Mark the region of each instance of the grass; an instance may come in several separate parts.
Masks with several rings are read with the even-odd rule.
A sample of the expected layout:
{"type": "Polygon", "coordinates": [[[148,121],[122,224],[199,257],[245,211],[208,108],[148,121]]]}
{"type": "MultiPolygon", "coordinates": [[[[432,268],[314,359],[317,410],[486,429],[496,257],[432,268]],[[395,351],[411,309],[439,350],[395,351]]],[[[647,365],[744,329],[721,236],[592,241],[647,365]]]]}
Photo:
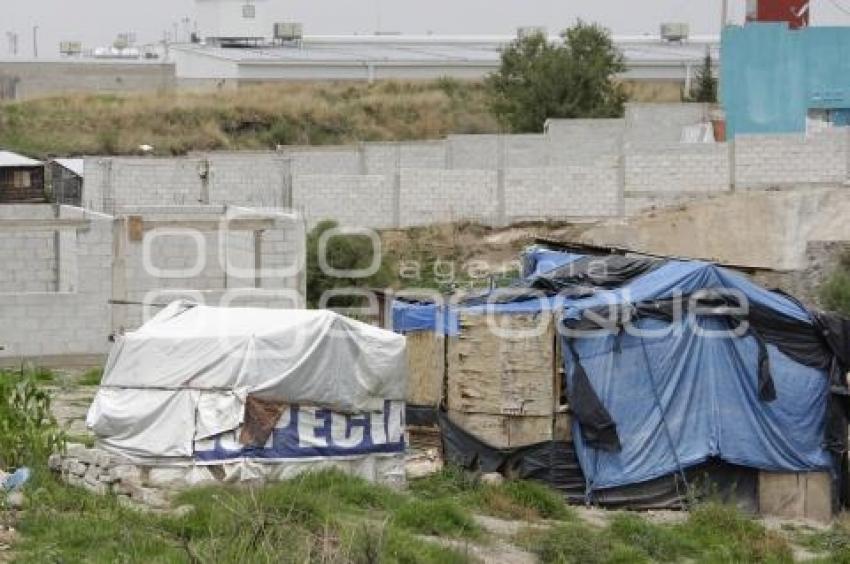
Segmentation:
{"type": "Polygon", "coordinates": [[[760,523],[745,516],[732,507],[710,503],[693,508],[685,522],[676,524],[653,524],[637,514],[620,514],[615,516],[607,529],[598,529],[576,522],[563,524],[547,531],[529,530],[523,532],[517,541],[537,554],[543,563],[677,562],[682,561],[715,562],[769,562],[776,563],[793,562],[791,547],[787,540],[777,533],[765,529],[760,523]]]}
{"type": "Polygon", "coordinates": [[[419,539],[415,535],[435,531],[413,516],[425,510],[425,515],[443,524],[440,533],[459,536],[458,531],[474,532],[470,513],[443,500],[432,508],[407,495],[332,471],[323,471],[259,489],[212,487],[190,490],[177,497],[175,505],[190,505],[195,509],[180,517],[144,513],[123,507],[114,497],[98,497],[59,483],[44,474],[37,477],[30,493],[29,507],[19,525],[23,540],[15,546],[18,561],[157,562],[306,562],[408,562],[412,563],[465,562],[464,555],[419,539]]]}
{"type": "Polygon", "coordinates": [[[841,256],[840,264],[821,285],[818,289],[818,297],[821,305],[828,310],[837,312],[846,315],[850,315],[850,255],[841,256]]]}
{"type": "Polygon", "coordinates": [[[541,519],[570,520],[575,519],[574,514],[556,491],[540,483],[529,481],[510,480],[498,485],[483,484],[473,475],[453,466],[448,466],[433,475],[415,482],[410,486],[417,496],[427,499],[440,499],[449,498],[457,500],[462,506],[474,508],[477,512],[507,519],[521,519],[531,521],[541,519]]]}
{"type": "Polygon", "coordinates": [[[488,112],[482,84],[449,80],[426,82],[380,82],[372,84],[330,83],[269,85],[241,88],[236,91],[209,93],[166,93],[139,95],[68,95],[51,98],[0,104],[0,147],[41,157],[51,154],[134,154],[141,144],[153,145],[156,154],[176,155],[195,150],[240,149],[270,149],[278,145],[339,144],[361,141],[382,141],[438,138],[450,133],[490,133],[499,130],[495,120],[488,112]]]}
{"type": "MultiPolygon", "coordinates": [[[[261,488],[204,487],[179,494],[173,505],[193,508],[179,516],[145,513],[123,507],[115,497],[99,497],[60,483],[43,471],[38,471],[28,490],[28,505],[18,525],[22,540],[13,547],[18,562],[307,562],[468,563],[469,555],[423,539],[423,535],[488,544],[488,534],[475,523],[473,512],[539,522],[523,530],[510,541],[531,551],[544,563],[719,562],[792,562],[792,551],[787,536],[770,530],[731,507],[712,503],[696,506],[683,522],[655,524],[640,514],[614,513],[606,527],[587,525],[562,503],[558,494],[537,483],[508,481],[498,485],[482,484],[475,476],[449,467],[436,475],[411,483],[409,492],[398,492],[334,471],[321,471],[261,488]]],[[[793,540],[821,556],[820,562],[850,562],[850,521],[844,519],[829,530],[800,532],[793,540]]]]}

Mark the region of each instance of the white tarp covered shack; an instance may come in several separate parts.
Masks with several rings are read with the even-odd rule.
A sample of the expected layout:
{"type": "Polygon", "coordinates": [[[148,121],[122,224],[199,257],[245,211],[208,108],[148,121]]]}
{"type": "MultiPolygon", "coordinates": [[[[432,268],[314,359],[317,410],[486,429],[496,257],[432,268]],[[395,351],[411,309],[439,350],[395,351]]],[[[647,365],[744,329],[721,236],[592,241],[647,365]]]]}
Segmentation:
{"type": "Polygon", "coordinates": [[[189,468],[195,477],[213,473],[227,481],[262,478],[281,479],[316,466],[335,465],[379,482],[404,479],[404,416],[407,374],[405,338],[327,311],[232,308],[220,308],[174,302],[138,330],[118,339],[110,355],[102,382],[86,421],[98,438],[99,447],[139,463],[189,468]]]}

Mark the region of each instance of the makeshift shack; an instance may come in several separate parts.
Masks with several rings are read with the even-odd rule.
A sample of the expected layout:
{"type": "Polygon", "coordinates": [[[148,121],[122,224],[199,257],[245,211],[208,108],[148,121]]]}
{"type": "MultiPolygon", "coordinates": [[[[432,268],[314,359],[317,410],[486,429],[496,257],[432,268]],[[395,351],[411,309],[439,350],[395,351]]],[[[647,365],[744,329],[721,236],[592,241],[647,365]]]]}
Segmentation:
{"type": "Polygon", "coordinates": [[[168,469],[168,479],[181,485],[209,481],[279,480],[307,470],[333,466],[377,482],[396,483],[404,481],[404,405],[407,376],[405,339],[397,334],[351,320],[329,311],[232,308],[219,308],[175,302],[138,330],[118,338],[110,354],[101,386],[88,413],[87,424],[97,436],[97,446],[109,455],[144,468],[168,469]]]}
{"type": "Polygon", "coordinates": [[[711,490],[753,511],[825,519],[846,495],[847,411],[848,321],[818,312],[811,312],[787,295],[762,289],[744,277],[710,263],[613,255],[591,256],[533,248],[525,254],[525,275],[511,288],[466,298],[453,307],[398,302],[392,314],[396,331],[435,331],[449,338],[446,374],[448,397],[439,414],[445,458],[467,466],[548,481],[573,501],[637,508],[681,507],[689,496],[711,490]],[[514,331],[497,336],[493,331],[507,316],[514,331]],[[558,421],[566,411],[571,422],[558,421]]]}
{"type": "Polygon", "coordinates": [[[0,204],[15,203],[39,203],[45,201],[44,182],[44,165],[39,161],[11,152],[0,150],[0,204]]]}

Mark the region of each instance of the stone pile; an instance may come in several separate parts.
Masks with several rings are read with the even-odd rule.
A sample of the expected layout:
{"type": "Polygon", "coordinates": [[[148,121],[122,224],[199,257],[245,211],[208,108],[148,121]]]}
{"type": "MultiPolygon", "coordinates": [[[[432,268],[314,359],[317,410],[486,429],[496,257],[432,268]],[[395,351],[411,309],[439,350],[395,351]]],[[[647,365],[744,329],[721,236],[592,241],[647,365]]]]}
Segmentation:
{"type": "Polygon", "coordinates": [[[94,448],[87,448],[83,445],[73,444],[68,446],[66,454],[55,454],[50,457],[49,462],[50,469],[59,474],[64,481],[71,485],[84,488],[93,493],[100,495],[115,494],[120,502],[130,505],[140,505],[162,510],[170,506],[170,494],[187,486],[187,470],[183,468],[142,466],[133,463],[119,456],[94,448]]]}

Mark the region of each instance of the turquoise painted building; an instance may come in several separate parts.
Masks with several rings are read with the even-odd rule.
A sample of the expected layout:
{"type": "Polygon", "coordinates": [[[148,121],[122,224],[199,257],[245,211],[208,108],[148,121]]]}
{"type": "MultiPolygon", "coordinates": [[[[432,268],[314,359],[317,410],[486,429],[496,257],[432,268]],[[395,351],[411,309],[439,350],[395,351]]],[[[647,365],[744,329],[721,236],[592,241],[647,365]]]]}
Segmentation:
{"type": "Polygon", "coordinates": [[[730,26],[725,29],[722,36],[721,94],[727,121],[727,135],[731,138],[738,134],[802,133],[807,130],[807,124],[850,125],[850,27],[809,27],[796,30],[789,29],[786,23],[752,23],[742,27],[730,26]]]}

